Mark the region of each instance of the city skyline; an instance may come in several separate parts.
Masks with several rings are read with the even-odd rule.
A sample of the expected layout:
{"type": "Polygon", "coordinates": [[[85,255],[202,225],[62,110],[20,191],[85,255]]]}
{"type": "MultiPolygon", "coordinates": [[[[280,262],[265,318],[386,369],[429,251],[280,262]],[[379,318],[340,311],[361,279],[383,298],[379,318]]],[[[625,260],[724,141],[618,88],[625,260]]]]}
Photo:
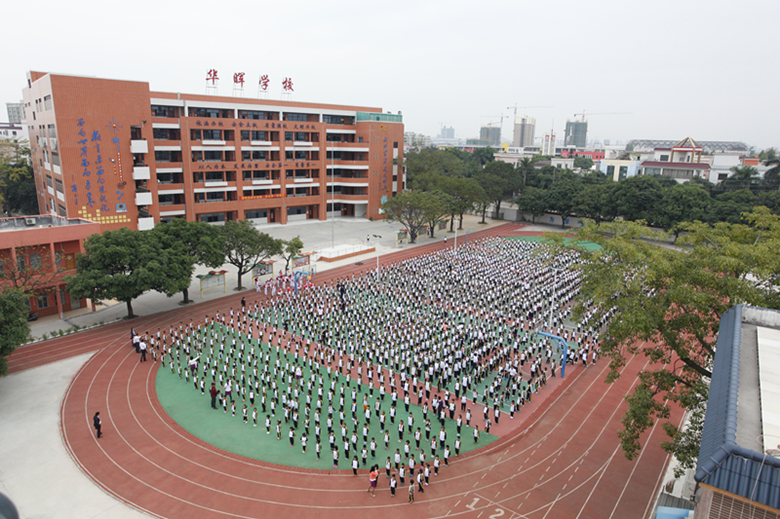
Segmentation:
{"type": "MultiPolygon", "coordinates": [[[[354,1],[248,4],[235,7],[240,23],[205,24],[213,5],[197,1],[186,6],[137,1],[129,10],[91,1],[63,4],[46,0],[39,2],[32,38],[25,24],[8,25],[9,41],[20,42],[17,50],[5,54],[0,99],[3,103],[19,101],[29,69],[76,75],[147,81],[153,90],[205,94],[207,71],[218,70],[220,96],[233,94],[233,73],[245,73],[244,97],[256,97],[260,76],[269,75],[269,99],[280,99],[284,79],[293,80],[292,100],[340,104],[377,104],[394,113],[403,112],[406,130],[436,137],[442,125],[455,128],[457,138],[477,138],[480,126],[501,124],[503,140],[512,142],[512,110],[506,107],[550,106],[555,108],[520,108],[518,112],[535,118],[537,138],[551,130],[563,136],[566,122],[585,110],[589,140],[682,139],[742,141],[759,149],[780,145],[780,133],[772,126],[772,116],[780,111],[780,101],[773,92],[780,70],[768,66],[774,46],[772,21],[780,16],[780,4],[763,0],[747,0],[735,10],[724,3],[664,2],[647,7],[629,6],[603,0],[585,5],[569,0],[538,4],[499,1],[476,11],[471,3],[457,1],[446,4],[401,2],[369,9],[354,1]],[[164,31],[156,31],[154,20],[167,20],[164,31]]],[[[9,19],[23,20],[30,15],[22,3],[4,7],[9,19]]]]}

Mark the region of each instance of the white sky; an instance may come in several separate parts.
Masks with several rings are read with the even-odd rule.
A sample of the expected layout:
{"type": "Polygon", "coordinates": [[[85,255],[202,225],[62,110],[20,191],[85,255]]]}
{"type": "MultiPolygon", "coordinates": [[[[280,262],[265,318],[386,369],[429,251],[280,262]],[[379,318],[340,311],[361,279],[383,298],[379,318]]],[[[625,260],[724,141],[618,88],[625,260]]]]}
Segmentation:
{"type": "Polygon", "coordinates": [[[133,0],[128,2],[39,0],[5,2],[2,8],[5,47],[0,84],[1,120],[6,120],[4,103],[20,100],[26,72],[31,69],[77,75],[148,81],[152,90],[204,93],[206,72],[213,67],[220,73],[220,95],[231,95],[233,72],[246,72],[246,97],[255,97],[260,74],[270,75],[270,99],[279,99],[283,77],[293,78],[294,100],[377,106],[391,112],[403,111],[406,130],[436,136],[442,123],[454,127],[457,138],[477,137],[480,126],[505,115],[502,138],[511,140],[511,105],[555,107],[519,109],[537,119],[537,138],[553,125],[561,139],[566,119],[577,113],[627,112],[631,115],[594,115],[589,118],[589,139],[682,139],[742,141],[759,149],[780,144],[777,120],[780,108],[777,30],[780,13],[779,0],[663,0],[638,2],[629,0],[462,1],[398,0],[391,2],[339,0],[252,0],[212,1],[133,0]]]}

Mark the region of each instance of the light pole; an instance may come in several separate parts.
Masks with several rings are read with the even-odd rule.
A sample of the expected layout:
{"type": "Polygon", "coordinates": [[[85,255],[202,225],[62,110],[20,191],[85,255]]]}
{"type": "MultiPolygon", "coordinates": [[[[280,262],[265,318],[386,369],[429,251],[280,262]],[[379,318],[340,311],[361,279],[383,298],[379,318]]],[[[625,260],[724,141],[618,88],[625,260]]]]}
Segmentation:
{"type": "MultiPolygon", "coordinates": [[[[335,148],[332,148],[331,155],[331,214],[331,249],[334,250],[335,248],[335,188],[334,182],[335,168],[335,148]]],[[[327,136],[326,138],[326,151],[327,149],[327,136]]]]}
{"type": "Polygon", "coordinates": [[[383,236],[374,234],[372,235],[375,239],[375,249],[376,253],[377,267],[376,271],[377,273],[377,277],[379,274],[379,261],[378,244],[378,240],[382,238],[382,237],[383,236]]]}

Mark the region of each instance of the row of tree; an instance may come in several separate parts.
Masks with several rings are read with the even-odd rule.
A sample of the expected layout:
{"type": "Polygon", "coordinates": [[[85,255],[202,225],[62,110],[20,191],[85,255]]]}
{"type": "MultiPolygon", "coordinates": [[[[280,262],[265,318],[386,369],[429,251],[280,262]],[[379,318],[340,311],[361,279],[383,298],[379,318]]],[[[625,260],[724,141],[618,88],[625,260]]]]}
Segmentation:
{"type": "Polygon", "coordinates": [[[182,291],[184,304],[189,302],[188,291],[196,265],[218,268],[227,262],[238,270],[237,290],[241,290],[243,276],[262,261],[278,255],[284,258],[288,270],[290,260],[302,251],[303,243],[298,236],[290,240],[276,239],[265,233],[258,232],[249,221],[229,221],[218,227],[201,222],[189,222],[183,219],[175,219],[158,226],[149,232],[135,231],[125,228],[91,236],[85,241],[85,253],[78,256],[76,273],[66,278],[67,288],[73,297],[100,300],[114,299],[126,303],[129,317],[133,317],[132,301],[151,289],[170,296],[182,291]]]}
{"type": "Polygon", "coordinates": [[[580,162],[584,174],[548,165],[536,166],[547,157],[524,158],[517,166],[495,160],[483,150],[476,154],[455,150],[424,149],[407,154],[406,161],[408,191],[387,201],[382,208],[390,219],[402,223],[410,232],[412,243],[425,225],[433,232],[433,223],[443,218],[450,218],[450,232],[457,217],[461,229],[463,213],[480,210],[484,219],[488,208],[492,206],[497,217],[503,203],[515,204],[523,214],[531,216],[532,221],[547,212],[561,214],[563,221],[574,214],[598,222],[620,219],[633,221],[642,220],[666,230],[673,230],[680,222],[699,221],[714,223],[722,221],[738,223],[741,214],[759,206],[765,206],[775,213],[780,213],[780,165],[775,157],[765,161],[771,166],[762,179],[753,166],[734,167],[728,178],[716,185],[697,177],[681,185],[672,178],[657,176],[637,176],[615,181],[600,172],[586,169],[591,163],[586,159],[580,162]]]}
{"type": "MultiPolygon", "coordinates": [[[[132,301],[147,291],[154,290],[171,297],[180,291],[183,295],[183,303],[190,302],[188,292],[196,264],[217,269],[227,263],[238,270],[237,290],[243,289],[242,279],[257,264],[274,256],[281,256],[285,261],[285,269],[289,269],[290,262],[303,248],[303,241],[297,236],[289,240],[276,239],[265,233],[258,232],[249,221],[231,221],[219,227],[200,222],[188,222],[182,219],[174,219],[149,231],[135,231],[125,228],[90,236],[85,243],[85,253],[77,256],[75,274],[65,278],[68,292],[75,298],[89,298],[95,301],[115,299],[126,304],[129,317],[134,317],[132,301]]],[[[28,299],[50,284],[62,269],[53,272],[51,258],[42,253],[40,264],[15,265],[8,261],[3,265],[0,287],[0,376],[7,372],[6,357],[29,338],[28,299]]]]}

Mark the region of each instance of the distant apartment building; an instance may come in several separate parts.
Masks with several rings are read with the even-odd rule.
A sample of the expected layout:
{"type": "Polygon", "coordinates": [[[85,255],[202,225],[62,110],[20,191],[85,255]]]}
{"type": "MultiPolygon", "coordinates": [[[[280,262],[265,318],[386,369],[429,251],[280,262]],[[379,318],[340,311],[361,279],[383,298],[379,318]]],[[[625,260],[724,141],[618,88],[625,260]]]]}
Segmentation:
{"type": "Polygon", "coordinates": [[[126,227],[145,231],[174,217],[212,223],[248,219],[257,223],[287,223],[294,220],[324,220],[331,216],[381,219],[380,204],[404,188],[402,167],[404,129],[401,115],[385,113],[381,108],[151,91],[148,83],[30,72],[23,92],[40,212],[72,218],[79,217],[99,222],[102,230],[126,227]]]}
{"type": "Polygon", "coordinates": [[[501,146],[501,128],[492,126],[484,126],[480,128],[480,134],[479,141],[486,143],[486,145],[497,148],[501,146]]]}
{"type": "Polygon", "coordinates": [[[18,125],[24,121],[24,105],[22,101],[17,103],[6,103],[7,113],[9,123],[18,125]]]}
{"type": "Polygon", "coordinates": [[[567,121],[565,131],[565,135],[564,146],[573,146],[577,148],[585,148],[587,145],[587,137],[588,125],[587,121],[567,121]]]}
{"type": "Polygon", "coordinates": [[[536,119],[526,115],[522,115],[515,118],[513,140],[513,147],[529,147],[534,145],[535,135],[535,129],[536,119]]]}

